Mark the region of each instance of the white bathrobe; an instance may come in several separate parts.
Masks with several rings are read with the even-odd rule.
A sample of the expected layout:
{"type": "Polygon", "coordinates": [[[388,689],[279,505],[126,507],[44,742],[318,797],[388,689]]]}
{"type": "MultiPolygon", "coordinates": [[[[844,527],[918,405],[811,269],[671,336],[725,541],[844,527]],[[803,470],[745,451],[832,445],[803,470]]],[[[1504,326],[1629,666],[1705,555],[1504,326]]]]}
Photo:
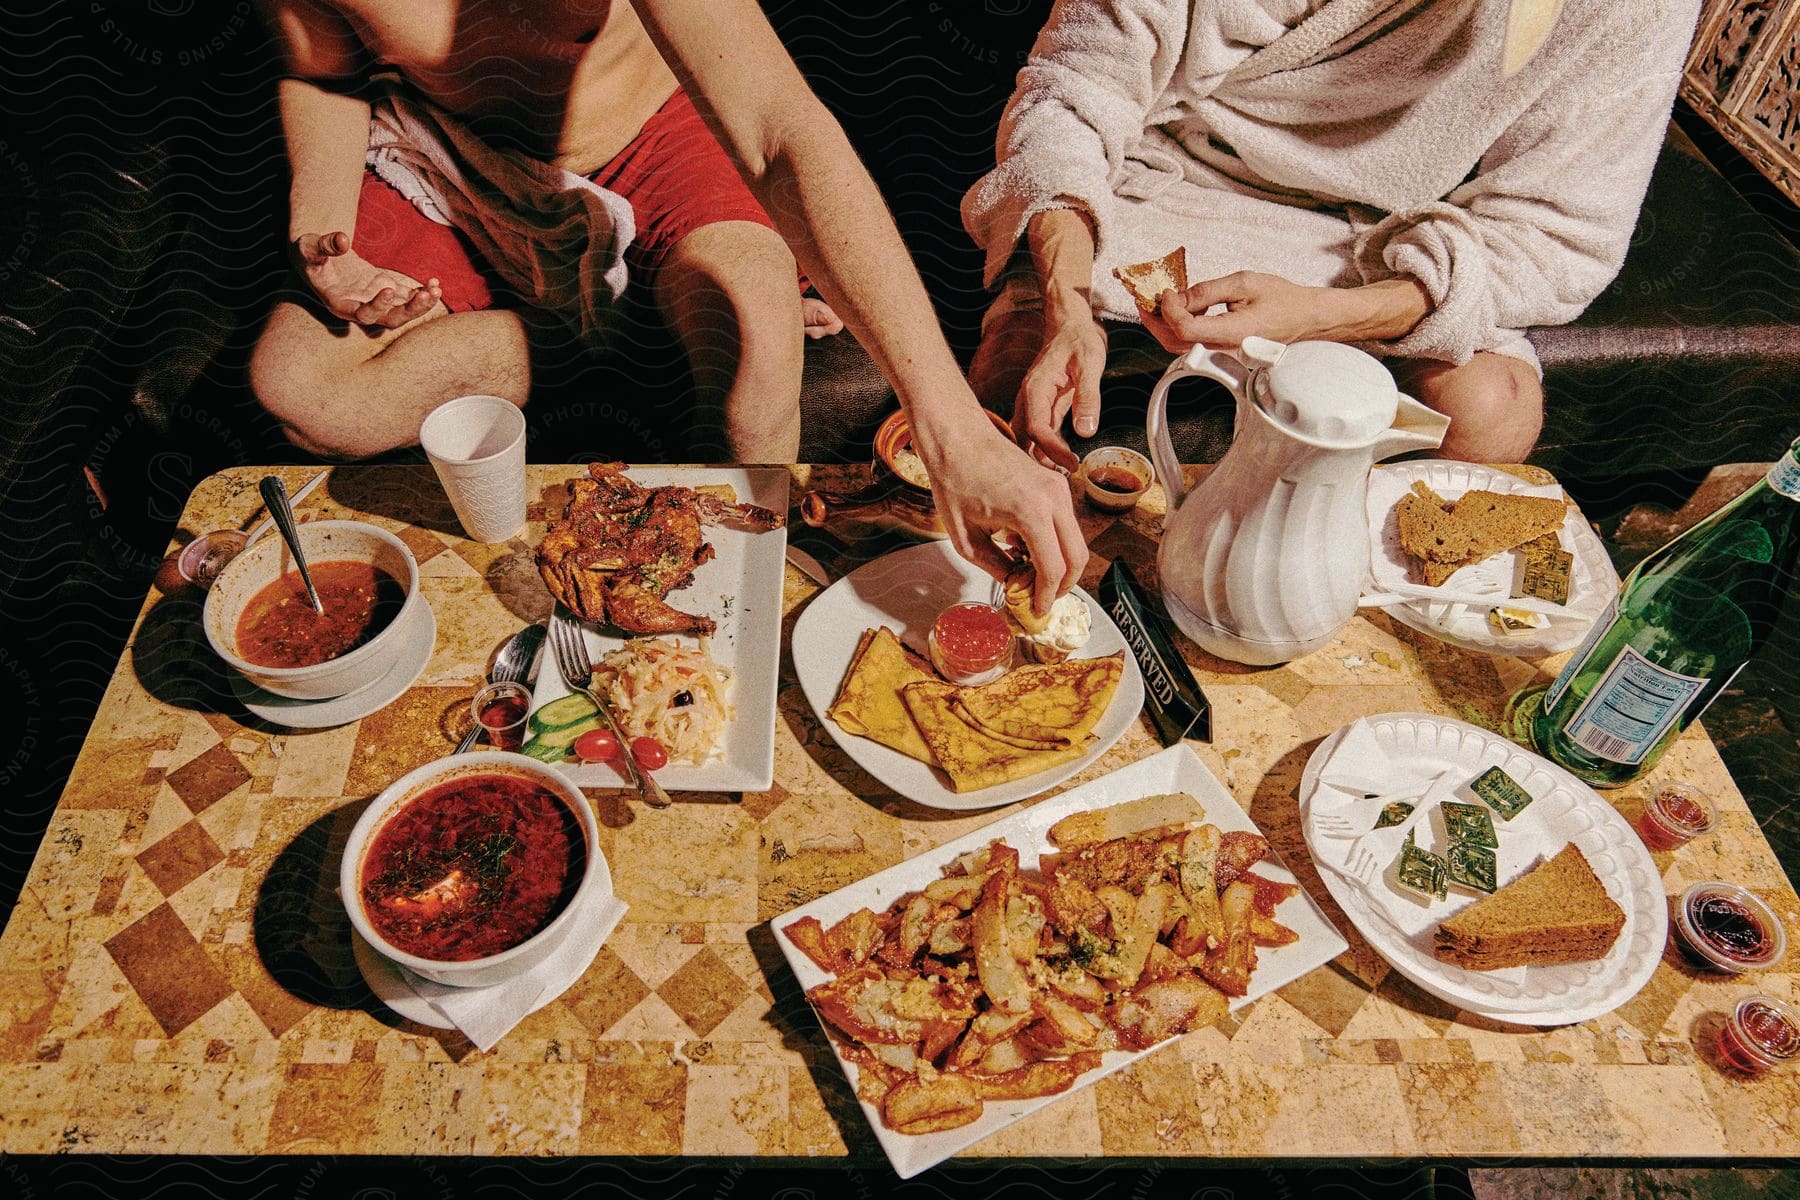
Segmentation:
{"type": "Polygon", "coordinates": [[[1662,137],[1701,0],[1567,0],[1539,50],[1513,75],[1503,78],[1502,60],[1509,6],[1505,0],[1057,0],[998,129],[997,168],[978,182],[962,202],[965,224],[985,253],[990,286],[1015,266],[1027,221],[1056,206],[1084,209],[1099,232],[1093,303],[1103,317],[1135,321],[1136,309],[1110,270],[1185,246],[1192,283],[1242,270],[1264,271],[1306,285],[1347,286],[1410,275],[1428,289],[1434,311],[1399,341],[1367,347],[1379,353],[1462,362],[1485,349],[1537,362],[1522,330],[1572,320],[1613,279],[1624,257],[1662,137]]]}

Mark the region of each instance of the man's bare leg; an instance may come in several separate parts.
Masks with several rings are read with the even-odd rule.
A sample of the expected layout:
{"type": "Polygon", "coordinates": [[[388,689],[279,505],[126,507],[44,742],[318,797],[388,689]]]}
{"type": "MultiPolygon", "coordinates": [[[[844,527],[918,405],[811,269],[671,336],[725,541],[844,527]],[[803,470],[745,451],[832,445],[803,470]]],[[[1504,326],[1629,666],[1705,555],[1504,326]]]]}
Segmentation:
{"type": "Polygon", "coordinates": [[[277,305],[257,343],[251,363],[251,383],[261,405],[282,422],[291,441],[324,457],[362,458],[416,443],[422,419],[440,403],[471,392],[498,395],[522,405],[530,388],[530,360],[524,326],[516,314],[496,309],[452,314],[440,304],[423,317],[397,329],[370,330],[322,320],[313,311],[285,301],[277,305]]]}
{"type": "Polygon", "coordinates": [[[754,463],[792,463],[798,455],[800,431],[799,399],[803,356],[802,311],[794,258],[778,234],[755,222],[731,221],[704,226],[674,245],[657,276],[655,300],[687,352],[699,403],[723,416],[730,460],[754,463]]]}
{"type": "Polygon", "coordinates": [[[1544,393],[1535,369],[1521,359],[1481,351],[1461,366],[1433,360],[1389,361],[1402,390],[1451,417],[1452,423],[1439,453],[1441,457],[1475,462],[1498,463],[1522,463],[1535,445],[1544,420],[1544,393]]]}

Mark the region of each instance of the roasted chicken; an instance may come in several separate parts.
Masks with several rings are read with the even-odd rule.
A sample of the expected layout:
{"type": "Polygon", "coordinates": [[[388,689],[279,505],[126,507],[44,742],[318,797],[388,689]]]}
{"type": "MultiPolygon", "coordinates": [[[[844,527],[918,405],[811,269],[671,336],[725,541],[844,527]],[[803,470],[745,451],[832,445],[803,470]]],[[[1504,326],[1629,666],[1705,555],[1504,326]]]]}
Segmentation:
{"type": "Polygon", "coordinates": [[[587,621],[610,624],[628,633],[710,635],[716,623],[708,617],[682,612],[667,603],[666,596],[692,582],[695,570],[713,556],[713,547],[702,538],[701,525],[714,524],[756,532],[778,528],[782,517],[769,509],[734,502],[711,492],[679,486],[644,487],[627,478],[620,463],[592,463],[587,478],[570,482],[570,499],[562,519],[552,525],[537,548],[537,563],[544,581],[555,598],[587,621]]]}

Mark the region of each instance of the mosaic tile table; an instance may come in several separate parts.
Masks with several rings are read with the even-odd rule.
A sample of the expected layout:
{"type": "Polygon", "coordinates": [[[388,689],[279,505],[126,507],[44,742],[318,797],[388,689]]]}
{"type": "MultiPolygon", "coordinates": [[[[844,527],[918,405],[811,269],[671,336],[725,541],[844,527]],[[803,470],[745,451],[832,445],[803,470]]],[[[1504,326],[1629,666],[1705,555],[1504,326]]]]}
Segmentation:
{"type": "MultiPolygon", "coordinates": [[[[440,629],[434,654],[418,683],[387,709],[340,729],[297,734],[261,726],[239,709],[199,630],[194,596],[151,594],[0,942],[0,1115],[5,1151],[842,1156],[876,1160],[874,1143],[815,1022],[775,949],[766,922],[805,900],[940,844],[1012,810],[948,817],[887,794],[837,750],[809,712],[784,653],[774,789],[729,802],[700,797],[654,812],[615,792],[592,792],[626,919],[579,983],[488,1052],[386,1012],[361,984],[334,889],[341,842],[367,799],[404,770],[449,751],[456,721],[494,646],[548,606],[525,539],[492,547],[463,541],[428,467],[339,468],[302,515],[366,518],[398,532],[415,551],[440,629]]],[[[1609,1016],[1548,1031],[1502,1026],[1459,1013],[1400,979],[1349,928],[1312,871],[1298,831],[1294,792],[1304,759],[1323,735],[1360,714],[1421,709],[1493,725],[1511,691],[1554,665],[1465,654],[1374,615],[1354,621],[1328,648],[1279,670],[1238,669],[1186,647],[1215,706],[1213,743],[1194,745],[1352,941],[1340,960],[986,1142],[971,1153],[994,1156],[1774,1158],[1800,1149],[1800,1073],[1751,1083],[1722,1075],[1703,1047],[1731,1003],[1752,989],[1800,997],[1800,952],[1756,978],[1697,977],[1671,950],[1640,995],[1609,1016]]],[[[1719,798],[1722,830],[1658,861],[1671,895],[1699,877],[1736,879],[1771,901],[1800,946],[1800,905],[1710,743],[1695,726],[1656,772],[1693,777],[1719,798]]],[[[1087,582],[1122,557],[1149,580],[1162,509],[1155,492],[1134,514],[1083,518],[1095,554],[1087,582]]],[[[255,507],[256,468],[208,479],[187,505],[181,534],[239,524],[255,507]]],[[[1151,753],[1158,747],[1144,720],[1072,785],[1151,753]]],[[[532,466],[534,536],[574,469],[532,466]]],[[[787,628],[818,588],[790,568],[786,580],[787,628]]],[[[1641,788],[1611,797],[1635,817],[1641,788]]],[[[855,468],[810,472],[843,483],[855,468]]],[[[291,489],[309,472],[283,468],[291,489]]]]}

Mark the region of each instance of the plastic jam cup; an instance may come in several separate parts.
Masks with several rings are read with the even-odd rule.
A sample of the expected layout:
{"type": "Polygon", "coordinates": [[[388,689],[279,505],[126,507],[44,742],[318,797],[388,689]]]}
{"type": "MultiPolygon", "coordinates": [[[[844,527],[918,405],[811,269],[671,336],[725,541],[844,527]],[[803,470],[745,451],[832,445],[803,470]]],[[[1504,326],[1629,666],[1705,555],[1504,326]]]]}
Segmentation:
{"type": "Polygon", "coordinates": [[[1790,1005],[1775,997],[1758,994],[1745,997],[1736,1006],[1719,1035],[1719,1051],[1725,1062],[1742,1073],[1752,1075],[1791,1066],[1800,1058],[1800,1015],[1790,1005]]]}
{"type": "Polygon", "coordinates": [[[1715,811],[1706,791],[1685,780],[1675,780],[1665,784],[1647,800],[1645,808],[1637,823],[1637,830],[1648,848],[1659,851],[1674,850],[1693,838],[1711,830],[1715,822],[1715,811]]]}
{"type": "Polygon", "coordinates": [[[471,706],[474,718],[484,733],[490,746],[498,750],[516,750],[522,745],[527,720],[530,712],[532,693],[524,684],[514,683],[490,683],[476,693],[471,706]]]}
{"type": "Polygon", "coordinates": [[[1786,935],[1779,917],[1755,894],[1739,886],[1718,880],[1693,884],[1682,894],[1676,909],[1673,929],[1678,947],[1693,964],[1707,970],[1734,973],[1771,966],[1781,960],[1786,951],[1786,935]]]}

